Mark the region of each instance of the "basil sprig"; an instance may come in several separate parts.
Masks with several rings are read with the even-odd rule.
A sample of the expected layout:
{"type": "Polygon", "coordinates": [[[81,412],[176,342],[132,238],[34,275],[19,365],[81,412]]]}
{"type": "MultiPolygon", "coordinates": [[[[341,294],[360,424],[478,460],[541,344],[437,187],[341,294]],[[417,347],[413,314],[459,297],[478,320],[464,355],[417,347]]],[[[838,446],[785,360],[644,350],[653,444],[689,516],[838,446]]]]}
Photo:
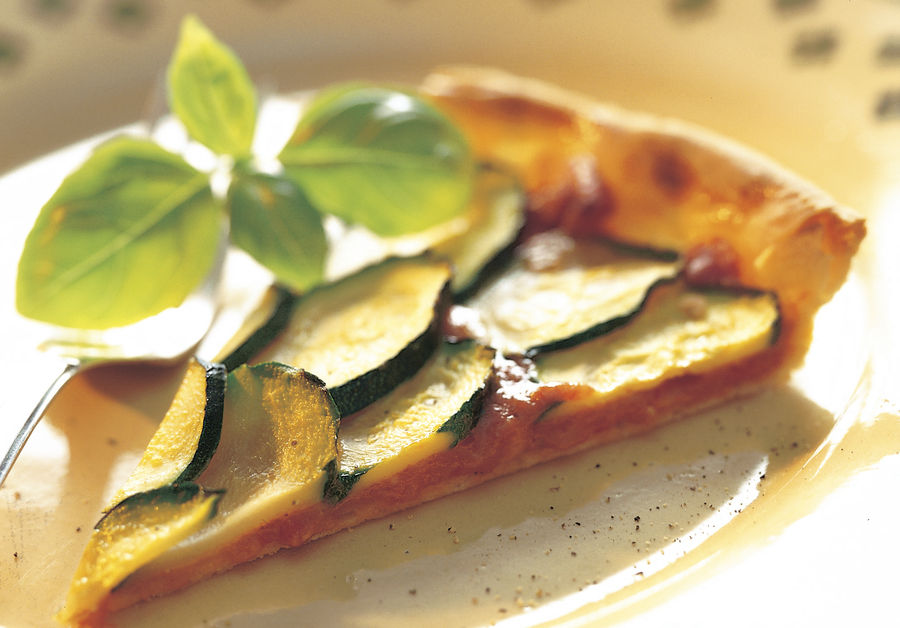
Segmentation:
{"type": "Polygon", "coordinates": [[[66,327],[101,329],[128,324],[179,304],[199,285],[214,263],[221,233],[228,222],[231,242],[274,273],[278,281],[296,291],[304,291],[322,281],[327,247],[322,214],[332,214],[388,237],[414,232],[442,223],[462,211],[470,192],[473,163],[464,137],[441,112],[412,93],[378,86],[354,85],[325,90],[309,106],[279,157],[283,170],[266,174],[254,170],[251,149],[257,122],[257,93],[241,61],[195,17],[186,17],[168,71],[169,106],[193,139],[232,163],[227,194],[215,195],[210,184],[212,173],[202,171],[148,139],[121,136],[100,145],[76,171],[69,175],[41,210],[20,256],[15,302],[21,315],[66,327]]]}

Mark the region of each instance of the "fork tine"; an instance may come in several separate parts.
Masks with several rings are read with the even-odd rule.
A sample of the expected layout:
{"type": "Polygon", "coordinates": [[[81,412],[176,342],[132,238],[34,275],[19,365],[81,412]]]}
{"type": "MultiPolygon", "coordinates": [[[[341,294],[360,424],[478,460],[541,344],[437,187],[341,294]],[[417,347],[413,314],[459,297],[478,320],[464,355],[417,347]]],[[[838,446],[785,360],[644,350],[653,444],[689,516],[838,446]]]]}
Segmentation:
{"type": "Polygon", "coordinates": [[[68,381],[82,368],[82,362],[75,360],[67,360],[65,367],[61,373],[57,374],[17,434],[10,447],[0,463],[0,487],[2,487],[12,467],[22,450],[25,444],[51,402],[68,381]]]}

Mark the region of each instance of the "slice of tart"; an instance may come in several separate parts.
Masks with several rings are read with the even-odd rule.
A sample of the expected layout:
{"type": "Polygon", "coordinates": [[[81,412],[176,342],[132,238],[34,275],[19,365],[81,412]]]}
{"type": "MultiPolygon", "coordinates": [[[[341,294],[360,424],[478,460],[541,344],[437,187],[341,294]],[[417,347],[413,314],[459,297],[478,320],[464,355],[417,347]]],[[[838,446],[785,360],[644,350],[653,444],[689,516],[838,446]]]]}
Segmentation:
{"type": "Polygon", "coordinates": [[[234,566],[564,455],[632,435],[755,389],[787,373],[801,361],[811,338],[812,317],[840,286],[864,233],[863,222],[805,183],[747,151],[691,127],[621,112],[538,82],[478,68],[445,69],[427,78],[421,90],[460,124],[485,167],[470,215],[470,233],[436,244],[431,254],[386,260],[306,294],[274,300],[272,317],[223,361],[230,371],[216,407],[211,367],[192,363],[183,387],[124,492],[95,530],[59,619],[72,624],[101,624],[109,611],[179,589],[234,566]]]}

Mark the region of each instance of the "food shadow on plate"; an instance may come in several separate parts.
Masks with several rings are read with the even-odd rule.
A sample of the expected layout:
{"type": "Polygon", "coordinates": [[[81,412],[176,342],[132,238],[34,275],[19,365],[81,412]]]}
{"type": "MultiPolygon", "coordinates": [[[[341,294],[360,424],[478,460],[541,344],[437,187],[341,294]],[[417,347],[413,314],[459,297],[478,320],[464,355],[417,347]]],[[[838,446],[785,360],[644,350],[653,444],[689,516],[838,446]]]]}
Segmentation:
{"type": "Polygon", "coordinates": [[[392,626],[451,625],[481,625],[527,612],[551,612],[556,601],[587,590],[594,600],[621,593],[692,551],[759,497],[767,478],[803,464],[828,435],[835,417],[786,384],[675,423],[644,436],[579,453],[364,525],[232,570],[182,592],[123,611],[117,616],[125,626],[151,626],[161,613],[184,625],[226,622],[230,626],[392,626]]]}
{"type": "Polygon", "coordinates": [[[175,394],[184,372],[184,366],[164,367],[137,364],[133,365],[103,365],[87,371],[74,381],[62,394],[58,404],[48,410],[48,422],[63,432],[68,440],[69,448],[68,472],[64,494],[96,499],[98,512],[109,504],[102,500],[110,498],[100,489],[85,495],[85,487],[113,490],[124,477],[122,468],[135,465],[138,459],[127,454],[131,450],[142,451],[159,424],[175,394]]]}
{"type": "MultiPolygon", "coordinates": [[[[45,625],[60,607],[70,580],[91,530],[118,484],[130,472],[162,417],[180,381],[183,367],[121,366],[99,366],[76,376],[53,401],[23,451],[0,493],[0,553],[0,625],[45,625]]],[[[7,420],[21,420],[25,417],[14,416],[7,420]]]]}

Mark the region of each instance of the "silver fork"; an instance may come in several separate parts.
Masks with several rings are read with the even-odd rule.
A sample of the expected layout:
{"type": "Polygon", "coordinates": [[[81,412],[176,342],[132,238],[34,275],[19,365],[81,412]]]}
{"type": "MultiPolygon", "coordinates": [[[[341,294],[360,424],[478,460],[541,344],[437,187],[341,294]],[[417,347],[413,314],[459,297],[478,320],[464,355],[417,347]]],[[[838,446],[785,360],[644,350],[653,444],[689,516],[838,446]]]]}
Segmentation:
{"type": "Polygon", "coordinates": [[[194,350],[209,330],[217,311],[217,294],[226,245],[224,236],[216,264],[201,286],[180,305],[128,326],[99,331],[93,330],[71,330],[47,326],[47,339],[39,345],[39,349],[56,356],[59,360],[54,370],[47,369],[50,376],[49,385],[15,437],[0,464],[0,488],[4,483],[20,453],[53,399],[76,374],[97,366],[115,363],[142,362],[161,364],[175,363],[194,350]]]}

